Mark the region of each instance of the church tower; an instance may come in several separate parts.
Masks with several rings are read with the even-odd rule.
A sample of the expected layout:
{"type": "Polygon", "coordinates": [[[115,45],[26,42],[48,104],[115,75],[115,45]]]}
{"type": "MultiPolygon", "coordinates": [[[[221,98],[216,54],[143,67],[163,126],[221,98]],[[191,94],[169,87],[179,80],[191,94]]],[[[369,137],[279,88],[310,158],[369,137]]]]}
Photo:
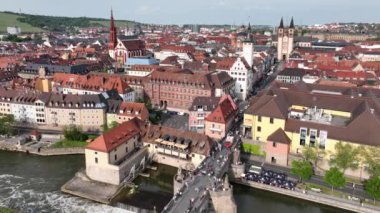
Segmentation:
{"type": "Polygon", "coordinates": [[[113,12],[111,8],[110,30],[109,28],[109,44],[108,42],[109,55],[113,58],[115,58],[114,52],[117,45],[117,30],[114,21],[113,12]]]}
{"type": "Polygon", "coordinates": [[[293,50],[294,44],[294,30],[295,32],[294,21],[292,17],[289,27],[284,27],[283,18],[282,18],[280,22],[280,24],[278,28],[278,34],[277,32],[278,38],[277,48],[278,56],[278,60],[280,60],[284,61],[288,60],[290,55],[293,50]]]}

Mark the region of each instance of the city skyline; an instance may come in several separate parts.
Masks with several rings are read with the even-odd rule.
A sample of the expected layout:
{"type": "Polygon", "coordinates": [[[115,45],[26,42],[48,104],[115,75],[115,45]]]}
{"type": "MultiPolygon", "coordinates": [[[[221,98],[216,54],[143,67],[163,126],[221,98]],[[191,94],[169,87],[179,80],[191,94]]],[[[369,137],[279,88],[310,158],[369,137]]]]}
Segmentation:
{"type": "Polygon", "coordinates": [[[282,16],[287,24],[293,15],[297,25],[312,24],[319,24],[341,22],[361,22],[374,23],[379,22],[374,15],[380,6],[380,2],[373,0],[367,0],[345,4],[345,0],[337,0],[333,1],[323,0],[316,2],[306,2],[298,0],[293,0],[286,2],[278,0],[268,0],[264,6],[260,1],[239,0],[235,1],[219,0],[212,0],[205,2],[201,2],[197,0],[189,2],[180,2],[169,0],[162,2],[152,2],[145,0],[137,2],[126,2],[119,0],[115,0],[108,2],[98,0],[90,1],[86,0],[82,1],[77,1],[69,0],[62,2],[53,2],[45,0],[41,0],[35,1],[33,5],[28,5],[27,8],[19,5],[24,5],[22,0],[14,0],[3,5],[3,11],[9,11],[43,15],[47,15],[77,17],[109,18],[109,11],[112,7],[116,19],[134,20],[138,22],[157,24],[221,24],[238,25],[250,23],[256,25],[277,25],[282,16]],[[85,7],[91,7],[93,10],[84,10],[85,7]],[[319,15],[324,13],[324,17],[319,15]]]}

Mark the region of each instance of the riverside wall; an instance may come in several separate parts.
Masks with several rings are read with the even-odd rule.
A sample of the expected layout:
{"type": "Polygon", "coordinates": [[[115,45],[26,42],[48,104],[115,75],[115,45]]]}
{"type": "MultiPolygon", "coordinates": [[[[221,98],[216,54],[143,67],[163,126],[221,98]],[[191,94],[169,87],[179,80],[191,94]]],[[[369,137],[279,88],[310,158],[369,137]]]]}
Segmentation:
{"type": "Polygon", "coordinates": [[[323,194],[310,191],[303,193],[303,191],[298,189],[294,191],[289,190],[276,187],[264,184],[248,181],[241,179],[232,179],[231,182],[254,188],[272,192],[296,198],[301,199],[320,204],[330,206],[344,210],[365,213],[371,213],[380,212],[380,207],[365,205],[361,206],[359,202],[353,201],[348,200],[323,194]]]}

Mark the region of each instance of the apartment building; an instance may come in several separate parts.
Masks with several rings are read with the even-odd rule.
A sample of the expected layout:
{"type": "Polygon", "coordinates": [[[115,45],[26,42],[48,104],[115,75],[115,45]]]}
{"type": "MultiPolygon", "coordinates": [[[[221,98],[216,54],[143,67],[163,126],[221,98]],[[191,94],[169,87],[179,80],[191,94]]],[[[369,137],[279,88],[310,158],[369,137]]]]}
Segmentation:
{"type": "MultiPolygon", "coordinates": [[[[305,84],[291,85],[283,84],[279,86],[275,85],[271,90],[261,93],[251,102],[251,106],[247,109],[244,115],[244,130],[245,138],[251,138],[253,142],[264,147],[262,151],[266,152],[266,162],[285,166],[290,165],[291,159],[295,156],[299,156],[302,152],[303,148],[307,146],[314,147],[319,150],[319,162],[318,166],[324,170],[329,168],[329,160],[334,157],[335,149],[335,145],[340,142],[344,144],[350,144],[355,147],[362,146],[380,146],[379,124],[380,106],[377,99],[380,95],[378,90],[316,85],[305,84]]],[[[358,177],[366,177],[366,172],[362,170],[349,171],[345,174],[358,177]]]]}
{"type": "Polygon", "coordinates": [[[216,62],[216,70],[220,72],[225,72],[229,74],[235,81],[235,84],[233,94],[236,97],[241,100],[245,100],[248,96],[251,90],[255,80],[254,75],[252,68],[246,60],[245,58],[241,57],[237,58],[224,58],[219,61],[216,62]]]}
{"type": "Polygon", "coordinates": [[[204,133],[205,131],[205,118],[217,107],[220,100],[220,98],[218,97],[196,97],[193,102],[190,108],[189,109],[189,119],[188,123],[189,127],[189,130],[192,131],[200,133],[204,133]]]}
{"type": "Polygon", "coordinates": [[[187,112],[195,97],[214,97],[216,88],[220,87],[220,90],[226,91],[231,87],[232,79],[227,75],[221,76],[221,83],[217,84],[213,81],[219,77],[212,77],[213,72],[198,72],[194,73],[188,70],[176,70],[172,71],[153,71],[150,76],[148,76],[144,84],[144,90],[148,98],[154,106],[170,110],[187,112]]]}
{"type": "Polygon", "coordinates": [[[225,137],[232,126],[233,123],[235,118],[238,111],[238,108],[235,102],[233,101],[231,96],[227,95],[221,98],[217,106],[205,119],[205,134],[210,137],[219,140],[225,137]]]}

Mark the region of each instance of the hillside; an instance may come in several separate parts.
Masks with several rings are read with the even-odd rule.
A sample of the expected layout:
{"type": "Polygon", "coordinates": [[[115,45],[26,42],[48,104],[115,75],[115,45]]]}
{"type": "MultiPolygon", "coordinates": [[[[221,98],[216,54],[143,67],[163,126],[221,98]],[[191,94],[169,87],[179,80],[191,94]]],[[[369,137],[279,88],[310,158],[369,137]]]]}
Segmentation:
{"type": "MultiPolygon", "coordinates": [[[[18,14],[10,12],[0,12],[0,32],[6,32],[6,28],[9,26],[17,26],[21,27],[21,32],[41,32],[45,30],[52,31],[60,31],[71,30],[77,27],[83,28],[86,27],[98,26],[109,27],[109,20],[105,19],[96,18],[78,17],[67,17],[45,16],[40,15],[18,14]]],[[[134,24],[134,22],[122,20],[117,20],[116,23],[117,27],[123,27],[130,26],[134,24]]]]}
{"type": "Polygon", "coordinates": [[[23,32],[41,32],[44,31],[40,28],[31,26],[30,24],[20,22],[16,19],[23,17],[18,15],[1,12],[0,13],[0,31],[1,33],[6,32],[7,27],[10,26],[19,26],[23,32]]]}

